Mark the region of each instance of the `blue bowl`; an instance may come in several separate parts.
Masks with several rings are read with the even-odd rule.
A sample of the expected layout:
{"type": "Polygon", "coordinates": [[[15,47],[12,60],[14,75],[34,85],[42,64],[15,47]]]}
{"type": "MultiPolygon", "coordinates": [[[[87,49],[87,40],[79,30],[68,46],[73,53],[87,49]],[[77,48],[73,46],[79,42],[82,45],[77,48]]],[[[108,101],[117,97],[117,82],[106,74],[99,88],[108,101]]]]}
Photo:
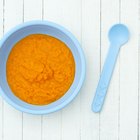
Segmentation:
{"type": "Polygon", "coordinates": [[[0,90],[0,94],[6,101],[8,103],[18,110],[24,112],[34,114],[46,114],[60,110],[68,104],[75,98],[83,84],[85,76],[85,68],[86,70],[85,62],[85,58],[82,50],[78,41],[77,40],[71,33],[61,26],[57,24],[51,22],[45,21],[33,21],[31,22],[27,22],[20,25],[16,27],[6,34],[0,42],[0,90]],[[72,52],[75,60],[76,65],[76,69],[75,76],[73,83],[70,88],[65,95],[58,100],[50,104],[46,105],[39,106],[35,105],[32,105],[25,102],[16,97],[12,92],[7,82],[6,73],[6,64],[8,56],[14,44],[26,36],[30,34],[37,34],[35,33],[47,34],[49,35],[57,38],[64,42],[65,42],[72,52]]]}

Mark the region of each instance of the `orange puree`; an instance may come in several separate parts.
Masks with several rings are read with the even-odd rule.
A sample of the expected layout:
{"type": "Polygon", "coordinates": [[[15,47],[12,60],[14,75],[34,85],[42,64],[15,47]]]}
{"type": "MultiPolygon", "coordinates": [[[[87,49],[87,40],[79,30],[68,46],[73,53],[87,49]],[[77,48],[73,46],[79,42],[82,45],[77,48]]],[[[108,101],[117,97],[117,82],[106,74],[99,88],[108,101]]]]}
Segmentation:
{"type": "Polygon", "coordinates": [[[7,76],[7,80],[10,87],[13,92],[17,97],[26,102],[31,104],[40,105],[48,104],[57,100],[65,94],[66,92],[70,87],[74,79],[75,71],[75,64],[73,56],[69,48],[61,41],[53,37],[47,35],[39,34],[32,34],[22,39],[14,45],[9,55],[7,62],[6,70],[7,76]]]}

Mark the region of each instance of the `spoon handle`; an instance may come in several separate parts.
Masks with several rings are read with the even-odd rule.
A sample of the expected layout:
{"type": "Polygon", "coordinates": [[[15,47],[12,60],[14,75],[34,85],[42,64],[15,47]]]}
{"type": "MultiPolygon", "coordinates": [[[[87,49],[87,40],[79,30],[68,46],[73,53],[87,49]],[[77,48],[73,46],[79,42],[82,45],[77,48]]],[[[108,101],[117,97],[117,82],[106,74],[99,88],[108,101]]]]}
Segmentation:
{"type": "Polygon", "coordinates": [[[120,47],[118,46],[120,45],[117,45],[111,44],[105,63],[103,67],[102,73],[97,87],[94,99],[92,105],[92,110],[95,112],[100,112],[100,111],[102,108],[104,101],[108,88],[110,81],[114,68],[116,62],[120,47]]]}

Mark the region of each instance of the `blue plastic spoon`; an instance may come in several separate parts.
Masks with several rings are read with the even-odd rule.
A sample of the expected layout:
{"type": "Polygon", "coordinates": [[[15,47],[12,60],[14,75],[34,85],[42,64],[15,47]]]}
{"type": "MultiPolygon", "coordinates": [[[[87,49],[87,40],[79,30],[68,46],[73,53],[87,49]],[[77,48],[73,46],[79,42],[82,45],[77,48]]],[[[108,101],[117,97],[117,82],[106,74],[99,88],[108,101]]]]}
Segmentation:
{"type": "Polygon", "coordinates": [[[116,24],[110,29],[109,34],[110,48],[104,65],[100,79],[97,87],[94,99],[92,105],[92,110],[95,112],[100,112],[102,108],[105,98],[110,81],[114,68],[117,58],[120,49],[122,45],[124,45],[129,39],[129,31],[127,27],[125,25],[121,24],[116,24]]]}

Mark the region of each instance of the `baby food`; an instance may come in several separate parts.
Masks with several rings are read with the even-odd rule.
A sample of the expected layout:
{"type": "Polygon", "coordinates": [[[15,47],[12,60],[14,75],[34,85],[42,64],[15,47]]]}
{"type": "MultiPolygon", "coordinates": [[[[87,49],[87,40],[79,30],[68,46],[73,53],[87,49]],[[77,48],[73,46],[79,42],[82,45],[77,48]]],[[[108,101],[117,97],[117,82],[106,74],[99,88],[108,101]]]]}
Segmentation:
{"type": "Polygon", "coordinates": [[[67,45],[58,39],[48,35],[42,34],[34,34],[27,36],[16,43],[13,47],[8,57],[6,67],[7,80],[10,88],[15,95],[22,100],[30,104],[39,105],[45,105],[53,102],[57,100],[63,96],[68,90],[72,84],[74,79],[75,73],[75,63],[74,58],[71,51],[67,46],[67,45]]]}

